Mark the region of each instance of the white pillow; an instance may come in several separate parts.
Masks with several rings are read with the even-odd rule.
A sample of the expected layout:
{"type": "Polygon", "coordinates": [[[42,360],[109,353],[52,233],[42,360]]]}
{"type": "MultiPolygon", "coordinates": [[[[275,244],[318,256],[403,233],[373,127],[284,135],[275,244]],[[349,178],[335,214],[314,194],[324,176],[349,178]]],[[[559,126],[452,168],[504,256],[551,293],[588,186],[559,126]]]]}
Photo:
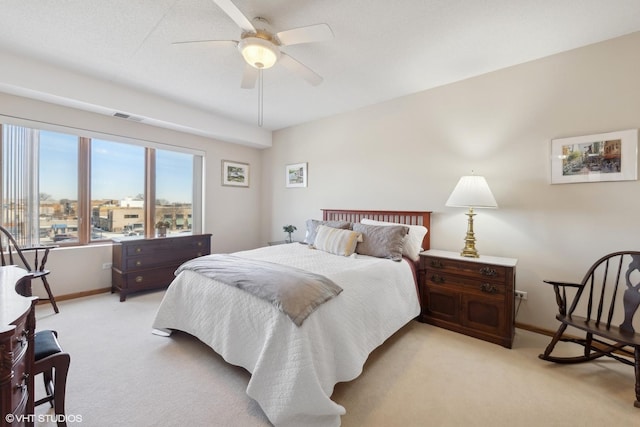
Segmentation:
{"type": "Polygon", "coordinates": [[[415,261],[419,261],[419,254],[422,250],[422,242],[425,236],[428,231],[426,227],[418,225],[411,225],[379,221],[378,221],[365,218],[361,220],[362,224],[387,226],[396,225],[403,225],[409,227],[409,231],[403,243],[403,255],[415,261]]]}
{"type": "Polygon", "coordinates": [[[351,256],[355,251],[357,243],[362,241],[362,234],[354,231],[334,228],[322,225],[319,225],[317,229],[317,234],[313,246],[319,250],[338,255],[347,256],[351,256]]]}
{"type": "Polygon", "coordinates": [[[343,229],[351,229],[351,223],[347,221],[323,221],[312,219],[308,219],[306,222],[306,233],[305,238],[303,242],[308,244],[313,245],[317,234],[317,228],[319,225],[323,225],[334,228],[343,229]]]}

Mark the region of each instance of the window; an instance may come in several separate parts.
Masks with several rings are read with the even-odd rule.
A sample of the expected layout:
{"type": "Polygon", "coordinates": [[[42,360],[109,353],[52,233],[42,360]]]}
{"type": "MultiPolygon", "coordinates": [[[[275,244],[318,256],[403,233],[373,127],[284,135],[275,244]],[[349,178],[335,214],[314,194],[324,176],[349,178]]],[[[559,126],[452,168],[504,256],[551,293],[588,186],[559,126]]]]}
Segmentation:
{"type": "Polygon", "coordinates": [[[153,236],[155,232],[154,224],[160,220],[170,222],[169,233],[200,232],[202,227],[201,206],[202,155],[187,151],[175,151],[156,144],[126,143],[12,125],[0,124],[0,143],[2,147],[2,224],[24,243],[82,244],[124,236],[153,236]]]}
{"type": "Polygon", "coordinates": [[[38,168],[39,174],[39,231],[40,243],[78,242],[78,156],[79,138],[76,136],[45,131],[40,131],[38,168]]]}
{"type": "Polygon", "coordinates": [[[145,231],[144,223],[145,155],[145,147],[95,139],[91,139],[91,164],[90,168],[92,224],[91,235],[91,240],[101,240],[113,235],[125,236],[144,235],[145,231]]]}
{"type": "Polygon", "coordinates": [[[192,228],[190,221],[193,205],[193,172],[194,166],[193,156],[187,154],[162,150],[156,150],[156,193],[155,222],[165,221],[170,224],[168,233],[190,233],[192,228]]]}

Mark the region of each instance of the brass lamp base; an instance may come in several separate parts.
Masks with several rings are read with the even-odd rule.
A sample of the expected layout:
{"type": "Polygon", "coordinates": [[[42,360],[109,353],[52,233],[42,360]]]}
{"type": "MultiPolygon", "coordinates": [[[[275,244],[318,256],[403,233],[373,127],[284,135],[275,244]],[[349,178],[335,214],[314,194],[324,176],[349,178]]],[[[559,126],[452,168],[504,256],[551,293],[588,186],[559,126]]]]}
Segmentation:
{"type": "Polygon", "coordinates": [[[469,257],[478,258],[479,255],[475,247],[475,243],[476,241],[473,229],[473,217],[475,214],[471,206],[466,214],[468,217],[468,226],[465,239],[465,246],[461,252],[461,256],[465,257],[469,257]]]}

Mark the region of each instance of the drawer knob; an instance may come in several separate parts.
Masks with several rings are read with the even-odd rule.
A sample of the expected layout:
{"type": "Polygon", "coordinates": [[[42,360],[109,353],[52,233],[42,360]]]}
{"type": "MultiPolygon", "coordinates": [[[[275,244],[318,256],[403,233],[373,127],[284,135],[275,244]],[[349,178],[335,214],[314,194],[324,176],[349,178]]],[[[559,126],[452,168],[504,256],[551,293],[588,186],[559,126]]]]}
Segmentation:
{"type": "Polygon", "coordinates": [[[29,376],[30,375],[26,373],[24,374],[23,374],[21,383],[20,383],[15,386],[16,388],[17,389],[21,390],[22,393],[26,392],[27,388],[27,383],[29,376]]]}
{"type": "Polygon", "coordinates": [[[432,274],[431,279],[434,283],[444,283],[445,281],[444,277],[437,275],[433,275],[432,274]]]}
{"type": "Polygon", "coordinates": [[[202,254],[203,253],[199,252],[195,255],[198,257],[202,256],[202,254]]]}
{"type": "Polygon", "coordinates": [[[136,253],[140,253],[142,250],[143,249],[139,247],[138,246],[135,250],[136,253]]]}
{"type": "Polygon", "coordinates": [[[479,269],[479,273],[485,276],[488,276],[493,277],[497,275],[497,273],[495,269],[488,267],[483,267],[479,269]]]}
{"type": "Polygon", "coordinates": [[[137,283],[141,283],[143,280],[143,276],[136,276],[135,278],[135,282],[137,283]]]}
{"type": "Polygon", "coordinates": [[[136,266],[140,266],[142,265],[142,261],[138,260],[138,262],[137,260],[135,264],[136,266]]]}
{"type": "Polygon", "coordinates": [[[438,260],[431,260],[431,266],[435,268],[441,268],[443,267],[442,263],[438,260]]]}
{"type": "Polygon", "coordinates": [[[199,246],[202,246],[204,244],[201,242],[197,242],[198,247],[199,246]]]}
{"type": "Polygon", "coordinates": [[[498,290],[496,286],[488,283],[484,283],[480,285],[480,289],[481,291],[486,293],[493,294],[497,292],[498,290]]]}
{"type": "Polygon", "coordinates": [[[21,347],[25,347],[28,343],[27,335],[27,331],[26,329],[21,332],[20,336],[16,337],[16,342],[20,344],[21,347]]]}

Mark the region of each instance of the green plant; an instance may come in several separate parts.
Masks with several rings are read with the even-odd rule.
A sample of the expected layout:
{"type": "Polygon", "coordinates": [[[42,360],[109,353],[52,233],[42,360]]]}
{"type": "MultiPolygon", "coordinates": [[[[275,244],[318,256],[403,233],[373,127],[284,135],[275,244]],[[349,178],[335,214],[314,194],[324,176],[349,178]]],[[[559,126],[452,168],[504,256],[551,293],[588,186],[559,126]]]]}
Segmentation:
{"type": "Polygon", "coordinates": [[[170,223],[169,221],[158,221],[155,225],[156,228],[169,228],[171,224],[170,223]]]}
{"type": "Polygon", "coordinates": [[[292,242],[292,238],[291,236],[294,231],[298,229],[293,225],[286,225],[282,227],[284,232],[288,233],[289,237],[288,239],[290,243],[292,242]]]}
{"type": "Polygon", "coordinates": [[[283,230],[288,233],[292,233],[298,229],[295,226],[291,225],[285,225],[287,226],[283,226],[283,230]]]}

